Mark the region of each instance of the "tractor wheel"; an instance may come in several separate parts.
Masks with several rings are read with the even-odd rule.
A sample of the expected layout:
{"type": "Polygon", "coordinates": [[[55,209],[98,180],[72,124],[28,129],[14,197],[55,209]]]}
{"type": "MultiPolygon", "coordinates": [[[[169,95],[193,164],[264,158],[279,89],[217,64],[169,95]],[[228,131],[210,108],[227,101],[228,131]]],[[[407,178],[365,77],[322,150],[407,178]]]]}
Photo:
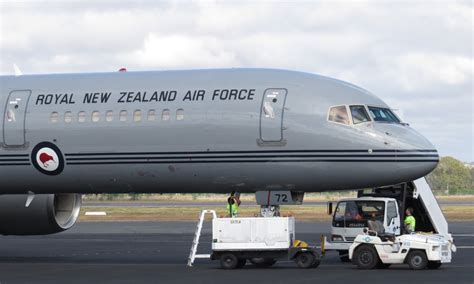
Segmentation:
{"type": "Polygon", "coordinates": [[[313,264],[312,263],[311,268],[316,268],[320,265],[321,259],[321,258],[317,252],[313,252],[313,254],[315,258],[313,264]]]}
{"type": "Polygon", "coordinates": [[[428,263],[427,257],[425,252],[420,250],[413,250],[408,254],[407,258],[407,262],[410,268],[416,270],[421,270],[426,268],[428,263]]]}
{"type": "Polygon", "coordinates": [[[296,256],[295,261],[297,265],[299,268],[303,268],[305,269],[310,268],[314,265],[316,256],[312,253],[307,251],[305,252],[301,252],[296,256]]]}
{"type": "Polygon", "coordinates": [[[364,244],[358,247],[355,251],[352,260],[357,266],[360,269],[372,269],[376,267],[379,261],[380,261],[376,250],[373,246],[364,244]]]}

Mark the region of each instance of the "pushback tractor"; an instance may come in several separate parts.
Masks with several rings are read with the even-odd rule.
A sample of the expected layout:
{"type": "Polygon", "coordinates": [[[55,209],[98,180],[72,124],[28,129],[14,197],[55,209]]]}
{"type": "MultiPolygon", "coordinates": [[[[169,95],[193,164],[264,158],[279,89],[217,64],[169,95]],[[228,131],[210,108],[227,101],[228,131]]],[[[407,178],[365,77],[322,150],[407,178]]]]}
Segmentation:
{"type": "Polygon", "coordinates": [[[444,236],[440,235],[414,233],[397,236],[383,232],[383,227],[376,225],[376,221],[369,221],[369,229],[365,229],[365,234],[358,235],[349,249],[349,257],[356,266],[361,269],[387,268],[392,264],[398,264],[407,263],[411,269],[418,270],[427,268],[432,269],[438,269],[442,264],[451,262],[451,255],[452,245],[444,236]]]}

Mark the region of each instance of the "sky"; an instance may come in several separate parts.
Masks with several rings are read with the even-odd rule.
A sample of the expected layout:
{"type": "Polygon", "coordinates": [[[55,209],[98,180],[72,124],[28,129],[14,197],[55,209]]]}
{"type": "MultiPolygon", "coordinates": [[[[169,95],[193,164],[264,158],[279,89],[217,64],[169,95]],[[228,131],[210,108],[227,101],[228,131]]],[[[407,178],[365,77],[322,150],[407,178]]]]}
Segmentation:
{"type": "Polygon", "coordinates": [[[428,138],[436,147],[442,156],[452,156],[466,162],[474,161],[473,28],[473,1],[219,1],[0,1],[0,75],[14,74],[13,64],[18,65],[24,74],[115,71],[125,66],[129,71],[236,67],[289,69],[319,74],[350,82],[366,89],[378,96],[398,112],[405,121],[428,138]]]}

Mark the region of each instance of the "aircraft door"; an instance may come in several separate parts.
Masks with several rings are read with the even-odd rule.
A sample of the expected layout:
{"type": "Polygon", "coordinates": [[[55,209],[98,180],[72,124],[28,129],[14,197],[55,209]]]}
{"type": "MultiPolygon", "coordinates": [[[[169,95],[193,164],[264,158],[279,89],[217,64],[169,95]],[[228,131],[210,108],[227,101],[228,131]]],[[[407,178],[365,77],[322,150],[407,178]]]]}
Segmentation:
{"type": "Polygon", "coordinates": [[[12,91],[8,97],[6,104],[4,116],[3,127],[3,141],[6,146],[21,146],[25,145],[25,118],[28,101],[31,94],[31,90],[23,90],[19,91],[12,91]]]}
{"type": "Polygon", "coordinates": [[[286,89],[267,89],[264,93],[261,107],[260,126],[260,140],[264,142],[279,142],[283,140],[283,122],[284,108],[286,99],[287,91],[286,89]]]}

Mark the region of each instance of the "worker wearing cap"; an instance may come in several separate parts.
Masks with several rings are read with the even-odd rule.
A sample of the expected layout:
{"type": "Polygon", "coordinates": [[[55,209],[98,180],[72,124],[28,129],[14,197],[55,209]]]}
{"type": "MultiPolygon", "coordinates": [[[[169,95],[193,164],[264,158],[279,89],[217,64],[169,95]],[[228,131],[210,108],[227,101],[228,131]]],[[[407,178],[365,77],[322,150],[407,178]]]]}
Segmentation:
{"type": "Polygon", "coordinates": [[[234,192],[232,192],[230,197],[228,197],[227,202],[227,211],[229,212],[229,216],[232,217],[236,217],[238,213],[238,207],[239,207],[241,202],[239,196],[239,195],[234,192]]]}
{"type": "Polygon", "coordinates": [[[410,233],[415,231],[416,224],[416,220],[413,216],[413,208],[409,207],[410,208],[407,208],[405,212],[406,216],[404,221],[405,227],[407,232],[410,233]]]}

